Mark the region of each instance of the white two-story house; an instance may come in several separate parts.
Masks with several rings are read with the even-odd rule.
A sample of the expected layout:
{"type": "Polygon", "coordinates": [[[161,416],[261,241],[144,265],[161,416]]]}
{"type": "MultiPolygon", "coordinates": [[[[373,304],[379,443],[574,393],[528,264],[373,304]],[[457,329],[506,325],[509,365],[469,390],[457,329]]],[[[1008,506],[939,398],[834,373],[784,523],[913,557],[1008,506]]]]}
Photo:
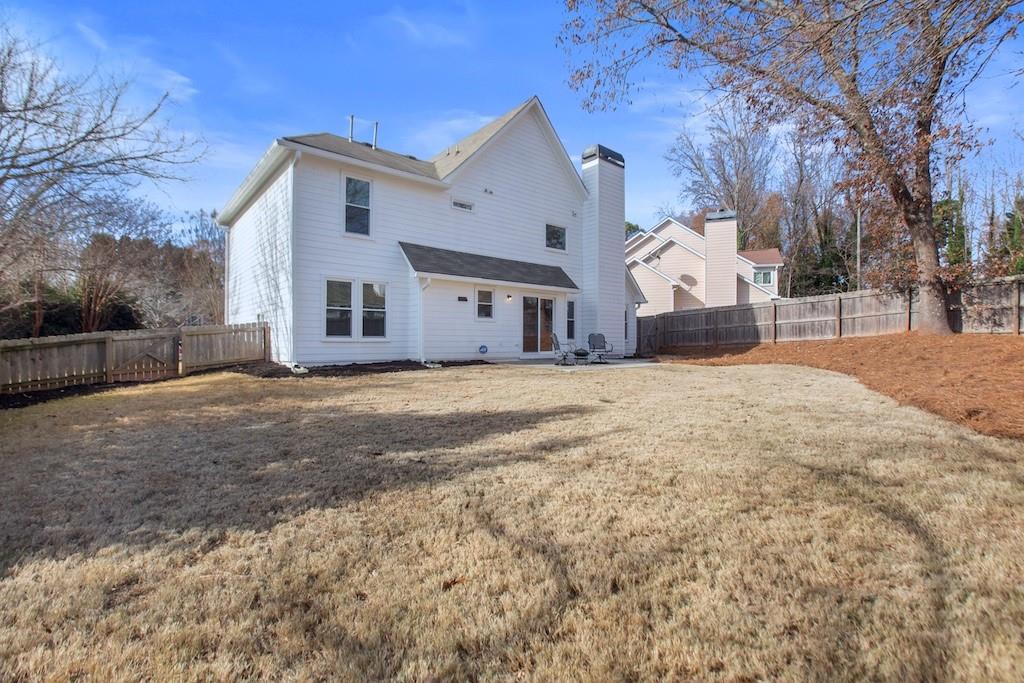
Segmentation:
{"type": "Polygon", "coordinates": [[[218,216],[227,233],[226,316],[228,323],[267,321],[271,325],[273,358],[281,363],[306,365],[397,360],[509,359],[551,356],[554,338],[584,346],[591,331],[603,333],[619,355],[634,352],[635,308],[644,300],[624,263],[624,161],[621,155],[597,144],[583,152],[581,174],[568,156],[536,96],[426,161],[327,133],[277,138],[218,216]]]}

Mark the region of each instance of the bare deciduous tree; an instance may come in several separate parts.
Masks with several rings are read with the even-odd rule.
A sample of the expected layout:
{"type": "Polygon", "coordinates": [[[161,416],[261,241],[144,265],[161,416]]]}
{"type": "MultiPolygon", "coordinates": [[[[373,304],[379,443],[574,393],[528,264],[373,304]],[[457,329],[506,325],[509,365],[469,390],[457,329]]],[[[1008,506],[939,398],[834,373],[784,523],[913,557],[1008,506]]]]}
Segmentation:
{"type": "Polygon", "coordinates": [[[704,132],[708,139],[706,145],[700,142],[698,133],[692,130],[681,132],[666,156],[673,174],[682,179],[681,196],[696,207],[708,209],[722,208],[735,210],[740,218],[737,242],[739,249],[777,245],[760,243],[757,237],[770,232],[779,219],[772,208],[770,184],[775,153],[775,140],[768,130],[758,126],[751,112],[738,101],[726,98],[710,108],[708,124],[704,132]]]}
{"type": "Polygon", "coordinates": [[[34,295],[22,287],[23,282],[42,279],[66,244],[83,223],[77,214],[91,211],[92,198],[129,188],[146,179],[156,181],[181,178],[182,166],[196,160],[200,152],[197,141],[174,134],[159,118],[167,96],[142,111],[135,111],[126,101],[130,83],[105,79],[95,73],[82,76],[71,75],[34,45],[18,37],[9,29],[0,25],[0,289],[0,308],[22,305],[34,295]]]}
{"type": "Polygon", "coordinates": [[[916,278],[921,294],[921,329],[936,333],[950,333],[932,208],[933,174],[941,155],[959,157],[976,141],[963,116],[963,91],[988,62],[993,52],[1017,30],[1022,20],[1015,0],[908,0],[904,2],[834,2],[819,0],[756,3],[698,0],[566,0],[571,16],[562,32],[564,42],[593,51],[572,73],[571,84],[587,90],[586,104],[594,108],[628,98],[635,66],[657,59],[674,72],[702,71],[714,86],[739,95],[767,122],[782,120],[799,112],[814,119],[821,134],[852,151],[861,184],[881,187],[912,244],[916,278]]]}

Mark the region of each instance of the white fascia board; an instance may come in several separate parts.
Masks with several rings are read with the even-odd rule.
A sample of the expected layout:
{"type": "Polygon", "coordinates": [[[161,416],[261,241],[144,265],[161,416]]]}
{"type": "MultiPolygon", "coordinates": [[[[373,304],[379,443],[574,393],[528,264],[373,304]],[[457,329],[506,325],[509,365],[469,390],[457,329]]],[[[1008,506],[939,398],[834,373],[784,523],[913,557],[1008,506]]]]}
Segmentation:
{"type": "Polygon", "coordinates": [[[418,277],[446,281],[465,282],[470,283],[483,284],[521,289],[573,293],[577,293],[581,291],[580,289],[519,282],[502,280],[469,277],[419,271],[414,271],[418,277]]]}
{"type": "Polygon", "coordinates": [[[684,244],[675,238],[671,237],[663,240],[664,244],[657,246],[645,255],[645,258],[652,255],[664,246],[674,244],[699,257],[702,259],[706,259],[705,255],[684,244]]]}
{"type": "Polygon", "coordinates": [[[282,147],[299,150],[308,155],[315,156],[335,161],[344,164],[374,171],[386,175],[397,177],[431,186],[436,188],[449,189],[451,185],[447,182],[369,162],[344,155],[331,152],[298,142],[282,139],[277,141],[282,147]]]}
{"type": "Polygon", "coordinates": [[[672,285],[681,286],[681,284],[661,271],[638,259],[633,259],[626,265],[628,266],[634,264],[634,263],[645,268],[646,268],[664,279],[672,285]]]}
{"type": "MultiPolygon", "coordinates": [[[[643,234],[645,238],[652,238],[658,241],[658,245],[645,252],[642,252],[640,257],[644,257],[648,255],[659,246],[667,241],[665,238],[651,232],[647,232],[643,234]]],[[[625,247],[625,250],[628,250],[639,245],[643,242],[643,238],[634,245],[625,247]]]]}
{"type": "Polygon", "coordinates": [[[693,235],[697,238],[704,240],[705,236],[699,233],[688,226],[675,219],[675,218],[670,217],[667,219],[679,227],[685,230],[693,235]]]}
{"type": "Polygon", "coordinates": [[[744,282],[769,295],[774,299],[782,298],[779,295],[764,287],[756,283],[752,280],[738,273],[737,272],[737,277],[744,282]]]}
{"type": "Polygon", "coordinates": [[[627,282],[632,288],[635,294],[639,295],[638,299],[635,295],[633,298],[632,303],[648,303],[647,299],[631,271],[627,268],[625,272],[628,279],[627,282]]]}
{"type": "Polygon", "coordinates": [[[249,203],[257,191],[282,167],[285,160],[292,154],[292,150],[287,149],[275,140],[236,190],[217,218],[218,225],[229,229],[242,211],[249,203]]]}

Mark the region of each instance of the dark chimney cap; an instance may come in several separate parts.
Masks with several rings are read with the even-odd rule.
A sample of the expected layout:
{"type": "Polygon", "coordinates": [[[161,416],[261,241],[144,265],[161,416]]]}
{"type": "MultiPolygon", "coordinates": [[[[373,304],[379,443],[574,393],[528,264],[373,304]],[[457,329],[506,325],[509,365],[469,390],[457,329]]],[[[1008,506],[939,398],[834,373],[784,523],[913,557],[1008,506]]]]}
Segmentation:
{"type": "Polygon", "coordinates": [[[720,210],[708,213],[705,217],[705,221],[714,221],[736,219],[736,212],[733,210],[720,209],[720,210]]]}
{"type": "Polygon", "coordinates": [[[602,145],[598,144],[589,147],[585,149],[582,155],[582,159],[584,163],[596,157],[602,160],[608,161],[622,167],[625,165],[624,157],[620,154],[602,145]]]}

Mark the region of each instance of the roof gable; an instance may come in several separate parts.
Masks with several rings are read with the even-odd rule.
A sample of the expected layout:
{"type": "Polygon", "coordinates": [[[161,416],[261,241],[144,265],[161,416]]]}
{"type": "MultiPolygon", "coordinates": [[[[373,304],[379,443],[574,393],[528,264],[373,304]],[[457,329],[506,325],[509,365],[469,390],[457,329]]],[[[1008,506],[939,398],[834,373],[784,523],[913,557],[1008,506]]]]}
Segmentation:
{"type": "Polygon", "coordinates": [[[578,172],[565,149],[539,99],[535,95],[527,101],[446,149],[432,159],[441,180],[450,180],[466,167],[471,160],[485,155],[488,149],[509,130],[514,122],[533,115],[560,165],[574,187],[582,195],[586,195],[587,191],[578,172]]]}

